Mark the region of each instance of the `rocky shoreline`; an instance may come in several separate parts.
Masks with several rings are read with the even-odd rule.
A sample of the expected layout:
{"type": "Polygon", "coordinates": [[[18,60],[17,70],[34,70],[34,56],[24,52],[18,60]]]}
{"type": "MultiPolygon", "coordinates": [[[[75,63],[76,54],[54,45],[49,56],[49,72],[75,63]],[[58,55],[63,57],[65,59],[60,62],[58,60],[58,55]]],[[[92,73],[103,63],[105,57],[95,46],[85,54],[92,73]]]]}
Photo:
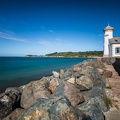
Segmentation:
{"type": "Polygon", "coordinates": [[[111,77],[112,76],[112,72],[108,70],[106,70],[105,64],[113,64],[114,60],[114,59],[97,59],[93,60],[87,60],[81,63],[75,65],[69,68],[63,70],[63,69],[58,72],[54,71],[52,76],[44,77],[42,79],[28,83],[28,84],[18,87],[7,88],[4,93],[0,96],[0,120],[55,120],[107,120],[106,114],[105,113],[109,111],[109,110],[112,105],[111,99],[108,93],[109,93],[110,88],[109,84],[106,80],[106,79],[111,77]]]}

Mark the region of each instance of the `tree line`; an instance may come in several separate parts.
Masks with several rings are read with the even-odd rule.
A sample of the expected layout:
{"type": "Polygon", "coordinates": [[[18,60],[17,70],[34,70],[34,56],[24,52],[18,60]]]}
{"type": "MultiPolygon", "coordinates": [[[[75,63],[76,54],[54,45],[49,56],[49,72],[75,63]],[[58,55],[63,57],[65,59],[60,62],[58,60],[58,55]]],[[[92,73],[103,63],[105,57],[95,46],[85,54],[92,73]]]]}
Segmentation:
{"type": "Polygon", "coordinates": [[[88,51],[84,52],[56,52],[44,55],[47,56],[52,56],[55,57],[53,56],[58,57],[102,57],[103,55],[103,51],[88,51]]]}

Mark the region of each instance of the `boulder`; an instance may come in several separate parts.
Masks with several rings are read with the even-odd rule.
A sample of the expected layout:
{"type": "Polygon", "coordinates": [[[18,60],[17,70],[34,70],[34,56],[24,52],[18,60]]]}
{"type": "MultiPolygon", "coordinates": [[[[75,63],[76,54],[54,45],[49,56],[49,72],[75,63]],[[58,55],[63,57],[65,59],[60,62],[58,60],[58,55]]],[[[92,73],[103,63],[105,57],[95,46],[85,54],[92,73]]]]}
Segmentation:
{"type": "Polygon", "coordinates": [[[103,74],[103,77],[108,78],[112,77],[112,72],[107,70],[105,70],[103,74]]]}
{"type": "Polygon", "coordinates": [[[67,98],[67,99],[71,104],[72,106],[76,106],[81,103],[84,102],[84,98],[81,92],[80,93],[80,89],[76,88],[76,86],[72,84],[67,81],[63,81],[65,82],[62,82],[57,86],[56,91],[51,95],[51,99],[53,96],[53,98],[57,96],[62,96],[66,98],[67,98]]]}
{"type": "Polygon", "coordinates": [[[66,70],[61,69],[59,73],[60,77],[61,79],[63,75],[64,75],[65,71],[66,70]]]}
{"type": "Polygon", "coordinates": [[[109,111],[104,113],[105,117],[105,120],[119,120],[120,118],[120,112],[116,107],[112,107],[112,109],[111,107],[109,111]]]}
{"type": "Polygon", "coordinates": [[[105,81],[105,87],[109,89],[111,89],[112,88],[109,81],[109,78],[106,78],[105,81]]]}
{"type": "Polygon", "coordinates": [[[83,68],[82,69],[80,72],[81,76],[84,75],[91,73],[92,70],[93,72],[93,67],[88,66],[83,68]]]}
{"type": "MultiPolygon", "coordinates": [[[[11,88],[7,88],[5,91],[5,95],[9,96],[14,102],[15,100],[16,105],[18,103],[19,104],[20,100],[21,93],[18,88],[12,87],[11,88]]],[[[19,105],[16,106],[21,106],[19,105]]]]}
{"type": "Polygon", "coordinates": [[[90,66],[94,68],[106,69],[105,68],[105,66],[101,60],[97,60],[96,59],[92,60],[86,60],[86,66],[90,66]]]}
{"type": "Polygon", "coordinates": [[[82,92],[84,96],[86,102],[94,98],[99,104],[100,108],[102,112],[106,112],[108,109],[108,105],[106,99],[107,98],[105,89],[101,86],[100,87],[96,86],[97,87],[93,87],[92,89],[88,91],[84,91],[82,92]]]}
{"type": "Polygon", "coordinates": [[[77,108],[82,111],[87,117],[85,120],[104,120],[104,115],[97,100],[95,99],[97,98],[93,98],[89,100],[89,101],[82,104],[77,108]]]}
{"type": "Polygon", "coordinates": [[[48,98],[49,97],[51,93],[46,87],[47,85],[48,87],[47,83],[48,81],[47,80],[49,79],[44,78],[43,79],[36,81],[31,82],[25,86],[25,88],[23,90],[21,97],[21,107],[25,108],[29,107],[32,103],[33,102],[37,99],[40,98],[48,98]]]}
{"type": "Polygon", "coordinates": [[[48,120],[52,119],[57,120],[67,120],[65,119],[74,120],[72,119],[78,120],[82,120],[82,116],[79,110],[76,112],[73,108],[72,106],[76,106],[83,102],[84,102],[84,98],[81,93],[79,89],[76,88],[76,86],[66,81],[65,81],[63,82],[62,82],[57,86],[55,91],[48,99],[44,98],[38,99],[27,109],[22,114],[19,118],[18,120],[35,119],[48,120]]]}
{"type": "Polygon", "coordinates": [[[93,83],[90,76],[89,75],[88,73],[87,75],[81,76],[81,77],[76,79],[76,83],[78,87],[79,87],[81,91],[89,90],[92,89],[93,85],[93,83]]]}
{"type": "Polygon", "coordinates": [[[96,68],[92,69],[89,73],[89,77],[90,76],[93,83],[93,86],[101,86],[105,87],[105,81],[102,75],[98,72],[96,68]]]}
{"type": "Polygon", "coordinates": [[[22,114],[21,113],[25,110],[21,108],[17,108],[12,112],[8,115],[8,116],[3,119],[4,120],[17,120],[18,116],[22,114]]]}
{"type": "Polygon", "coordinates": [[[12,100],[9,96],[5,95],[1,98],[0,99],[0,118],[1,120],[5,117],[12,112],[13,108],[13,104],[14,104],[12,100]]]}
{"type": "Polygon", "coordinates": [[[40,80],[40,84],[44,86],[45,86],[46,89],[49,89],[49,84],[51,80],[52,78],[53,80],[53,76],[47,76],[49,77],[44,77],[41,79],[40,80]]]}
{"type": "Polygon", "coordinates": [[[57,86],[59,85],[60,81],[60,79],[56,78],[52,78],[49,84],[49,88],[53,94],[54,92],[55,91],[57,86]]]}
{"type": "Polygon", "coordinates": [[[108,65],[112,65],[116,60],[116,58],[111,57],[113,58],[109,57],[103,58],[105,57],[101,58],[101,60],[102,62],[107,64],[108,65]]]}
{"type": "Polygon", "coordinates": [[[112,90],[110,89],[105,89],[105,91],[107,98],[115,99],[114,98],[114,94],[112,90]]]}
{"type": "Polygon", "coordinates": [[[23,85],[19,87],[18,86],[18,90],[22,93],[22,92],[26,85],[23,85]]]}
{"type": "Polygon", "coordinates": [[[77,64],[72,67],[74,72],[78,72],[81,71],[82,67],[81,69],[81,63],[79,64],[77,64]]]}
{"type": "Polygon", "coordinates": [[[80,72],[74,72],[73,76],[76,78],[78,78],[82,76],[80,72]]]}
{"type": "Polygon", "coordinates": [[[74,120],[72,119],[77,120],[81,120],[86,119],[85,116],[79,109],[72,107],[67,99],[63,97],[56,97],[53,99],[46,99],[40,98],[42,99],[36,99],[38,100],[26,110],[19,116],[18,120],[39,120],[37,119],[44,120],[74,120]]]}
{"type": "Polygon", "coordinates": [[[97,68],[97,70],[102,76],[105,70],[100,68],[97,68]]]}
{"type": "Polygon", "coordinates": [[[80,77],[85,78],[82,76],[87,76],[90,80],[91,78],[91,80],[93,84],[93,86],[105,86],[105,81],[103,77],[97,70],[98,69],[88,66],[86,68],[82,68],[82,70],[80,72],[80,76],[76,78],[79,79],[80,77]]]}
{"type": "Polygon", "coordinates": [[[67,80],[70,78],[71,78],[73,71],[72,73],[72,68],[67,69],[66,71],[63,72],[65,73],[60,75],[60,79],[67,80]]]}
{"type": "Polygon", "coordinates": [[[44,108],[48,107],[49,109],[49,105],[53,103],[52,102],[47,100],[48,99],[42,98],[40,98],[35,101],[34,102],[31,106],[26,109],[25,110],[18,118],[17,120],[37,120],[41,119],[46,120],[51,120],[49,118],[49,114],[47,110],[44,108]]]}
{"type": "Polygon", "coordinates": [[[57,78],[59,78],[59,73],[55,71],[52,72],[54,77],[57,78]]]}
{"type": "Polygon", "coordinates": [[[75,78],[73,77],[68,80],[67,81],[72,84],[75,84],[75,78]]]}
{"type": "Polygon", "coordinates": [[[2,119],[12,112],[15,108],[20,106],[20,95],[21,93],[16,89],[18,88],[7,88],[4,94],[0,99],[0,119],[2,119]]]}
{"type": "Polygon", "coordinates": [[[62,99],[61,99],[51,106],[49,110],[50,112],[50,118],[53,120],[74,120],[72,119],[77,120],[81,117],[82,119],[82,116],[78,116],[75,111],[73,107],[71,107],[68,101],[64,98],[62,99]]]}

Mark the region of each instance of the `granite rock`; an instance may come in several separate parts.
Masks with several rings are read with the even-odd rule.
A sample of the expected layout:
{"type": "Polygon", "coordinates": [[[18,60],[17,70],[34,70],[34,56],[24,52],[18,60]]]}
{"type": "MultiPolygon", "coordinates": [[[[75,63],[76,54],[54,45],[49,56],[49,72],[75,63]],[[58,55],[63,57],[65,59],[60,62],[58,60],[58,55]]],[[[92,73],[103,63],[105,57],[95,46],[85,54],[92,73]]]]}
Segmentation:
{"type": "Polygon", "coordinates": [[[2,119],[12,112],[15,108],[20,106],[20,93],[21,95],[20,90],[19,92],[17,88],[7,88],[4,95],[0,98],[0,119],[2,119]]]}
{"type": "Polygon", "coordinates": [[[60,79],[58,78],[52,78],[49,83],[49,89],[53,94],[54,92],[55,91],[57,86],[59,85],[60,81],[60,79]]]}
{"type": "Polygon", "coordinates": [[[77,120],[81,120],[86,119],[86,117],[79,109],[72,107],[67,99],[63,97],[57,97],[54,99],[39,99],[32,105],[19,116],[18,120],[40,120],[38,119],[43,120],[74,120],[72,119],[77,120]]]}
{"type": "Polygon", "coordinates": [[[68,83],[75,84],[75,79],[76,78],[72,77],[68,80],[66,81],[70,82],[68,83]]]}
{"type": "Polygon", "coordinates": [[[80,93],[80,89],[79,89],[74,85],[66,81],[62,82],[57,86],[56,91],[50,96],[53,97],[53,98],[57,96],[62,96],[66,98],[67,98],[67,99],[70,103],[72,106],[76,106],[81,103],[84,102],[84,98],[81,92],[80,93]]]}
{"type": "Polygon", "coordinates": [[[99,106],[102,112],[106,112],[108,109],[108,105],[106,101],[106,97],[107,98],[105,89],[100,86],[98,87],[97,85],[95,88],[94,86],[91,90],[82,92],[84,96],[86,102],[89,101],[89,100],[94,98],[99,104],[99,106]]]}
{"type": "Polygon", "coordinates": [[[104,120],[104,115],[97,100],[95,99],[97,98],[93,98],[89,100],[89,101],[82,104],[78,107],[86,116],[86,119],[84,120],[104,120]]]}
{"type": "Polygon", "coordinates": [[[24,110],[25,109],[20,108],[16,108],[13,112],[11,112],[8,116],[3,119],[4,120],[17,120],[18,116],[21,115],[24,110]]]}
{"type": "Polygon", "coordinates": [[[40,80],[31,82],[28,84],[26,86],[23,90],[21,97],[21,107],[25,108],[29,107],[32,103],[33,102],[37,99],[40,98],[48,98],[49,97],[51,93],[46,87],[47,86],[46,83],[47,85],[46,81],[43,81],[46,79],[44,79],[40,80]]]}
{"type": "Polygon", "coordinates": [[[107,70],[105,70],[103,74],[103,77],[108,78],[112,77],[112,72],[107,70]]]}
{"type": "Polygon", "coordinates": [[[78,87],[79,87],[81,91],[88,90],[92,89],[93,85],[93,83],[90,76],[87,74],[88,75],[81,76],[81,77],[76,79],[76,83],[78,87]]]}
{"type": "Polygon", "coordinates": [[[59,73],[55,71],[52,72],[54,77],[57,78],[59,78],[59,73]]]}

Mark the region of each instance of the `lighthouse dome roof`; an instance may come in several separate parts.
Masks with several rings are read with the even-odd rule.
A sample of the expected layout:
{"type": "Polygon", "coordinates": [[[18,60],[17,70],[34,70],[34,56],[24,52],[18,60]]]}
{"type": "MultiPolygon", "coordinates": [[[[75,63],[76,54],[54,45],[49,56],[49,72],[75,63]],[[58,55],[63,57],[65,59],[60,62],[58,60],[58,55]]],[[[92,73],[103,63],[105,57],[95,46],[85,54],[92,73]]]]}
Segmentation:
{"type": "Polygon", "coordinates": [[[110,30],[114,30],[114,28],[109,25],[103,29],[105,30],[103,31],[110,30]]]}

